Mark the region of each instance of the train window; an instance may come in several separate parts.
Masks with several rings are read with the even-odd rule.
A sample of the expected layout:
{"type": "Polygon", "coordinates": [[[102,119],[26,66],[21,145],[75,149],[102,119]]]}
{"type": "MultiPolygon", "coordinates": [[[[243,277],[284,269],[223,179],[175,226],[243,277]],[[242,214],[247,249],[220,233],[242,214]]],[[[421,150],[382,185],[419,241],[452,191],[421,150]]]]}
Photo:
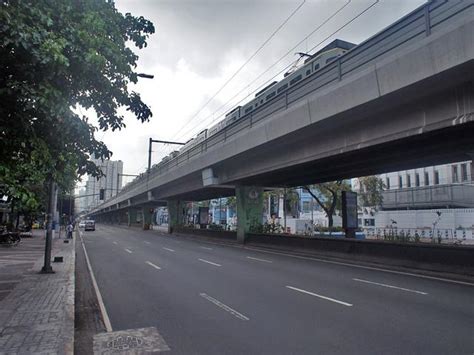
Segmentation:
{"type": "Polygon", "coordinates": [[[332,61],[338,57],[339,56],[334,56],[330,57],[327,59],[326,60],[326,64],[332,61]]]}
{"type": "Polygon", "coordinates": [[[302,79],[302,75],[301,74],[295,77],[295,78],[290,81],[290,85],[292,85],[296,83],[297,82],[302,79]]]}
{"type": "Polygon", "coordinates": [[[266,96],[266,100],[268,100],[272,98],[276,95],[276,93],[274,90],[273,92],[266,96]]]}
{"type": "Polygon", "coordinates": [[[283,85],[277,89],[277,93],[279,93],[285,90],[288,86],[288,84],[285,84],[283,85]]]}
{"type": "Polygon", "coordinates": [[[245,109],[245,114],[250,113],[248,112],[252,111],[252,108],[254,107],[251,106],[245,109]]]}
{"type": "Polygon", "coordinates": [[[320,66],[318,62],[317,64],[314,65],[314,69],[315,71],[319,69],[320,66]]]}
{"type": "Polygon", "coordinates": [[[306,75],[310,75],[311,74],[311,70],[309,68],[306,72],[306,75]]]}

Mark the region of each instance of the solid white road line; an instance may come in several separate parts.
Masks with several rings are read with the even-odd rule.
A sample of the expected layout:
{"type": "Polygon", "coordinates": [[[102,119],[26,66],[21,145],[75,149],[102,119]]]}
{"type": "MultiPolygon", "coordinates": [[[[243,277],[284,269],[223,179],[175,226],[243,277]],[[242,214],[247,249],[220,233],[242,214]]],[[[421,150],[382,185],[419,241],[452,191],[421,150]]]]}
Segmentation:
{"type": "Polygon", "coordinates": [[[132,251],[126,248],[124,250],[129,253],[132,253],[132,251]]]}
{"type": "Polygon", "coordinates": [[[209,261],[208,261],[204,259],[198,259],[199,261],[213,265],[218,267],[222,266],[222,265],[209,261]]]}
{"type": "Polygon", "coordinates": [[[82,235],[80,235],[82,245],[84,252],[87,265],[89,272],[90,273],[93,285],[97,298],[104,323],[107,332],[112,332],[112,326],[106,310],[105,305],[96,281],[90,262],[82,235]]]}
{"type": "Polygon", "coordinates": [[[303,293],[310,295],[326,300],[336,303],[346,306],[351,307],[352,305],[352,304],[341,301],[328,297],[324,296],[308,291],[294,287],[290,286],[286,286],[286,288],[287,288],[303,293]]]}
{"type": "Polygon", "coordinates": [[[143,242],[146,244],[152,244],[150,242],[146,241],[143,242]]]}
{"type": "Polygon", "coordinates": [[[420,291],[404,288],[391,285],[384,284],[370,281],[361,279],[353,278],[354,281],[366,283],[380,286],[390,288],[396,289],[404,291],[411,292],[423,295],[427,295],[428,293],[420,291]]]}
{"type": "Polygon", "coordinates": [[[249,318],[221,302],[210,296],[205,293],[200,293],[200,296],[204,298],[222,309],[228,312],[237,318],[241,319],[242,320],[247,321],[250,319],[249,318]]]}
{"type": "Polygon", "coordinates": [[[163,249],[171,252],[175,252],[175,250],[169,248],[163,247],[163,249]]]}
{"type": "Polygon", "coordinates": [[[246,258],[253,260],[259,261],[263,262],[272,263],[272,261],[263,259],[256,258],[248,256],[246,258]]]}
{"type": "Polygon", "coordinates": [[[200,248],[207,250],[213,250],[213,248],[206,247],[200,246],[200,248]]]}
{"type": "Polygon", "coordinates": [[[146,261],[146,265],[147,264],[153,267],[158,270],[162,270],[160,269],[162,268],[154,264],[149,261],[146,261]]]}

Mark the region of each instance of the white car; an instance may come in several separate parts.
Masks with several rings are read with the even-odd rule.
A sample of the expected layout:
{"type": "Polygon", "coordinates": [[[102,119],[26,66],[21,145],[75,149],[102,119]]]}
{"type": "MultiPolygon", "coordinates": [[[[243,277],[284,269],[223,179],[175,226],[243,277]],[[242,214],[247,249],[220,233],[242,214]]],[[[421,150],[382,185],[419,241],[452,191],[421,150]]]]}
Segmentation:
{"type": "Polygon", "coordinates": [[[83,220],[84,221],[80,221],[79,224],[79,228],[85,228],[85,221],[83,220]]]}

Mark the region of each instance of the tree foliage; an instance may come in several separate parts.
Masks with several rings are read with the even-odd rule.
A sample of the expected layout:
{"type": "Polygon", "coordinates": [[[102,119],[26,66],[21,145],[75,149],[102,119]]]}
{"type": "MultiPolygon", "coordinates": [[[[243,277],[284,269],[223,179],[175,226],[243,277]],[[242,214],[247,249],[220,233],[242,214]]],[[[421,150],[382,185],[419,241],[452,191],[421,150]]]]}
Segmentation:
{"type": "Polygon", "coordinates": [[[380,177],[376,176],[368,176],[366,177],[362,177],[358,179],[360,186],[359,199],[362,206],[365,206],[377,208],[379,206],[383,203],[383,190],[385,189],[385,185],[380,177]]]}
{"type": "Polygon", "coordinates": [[[144,18],[118,12],[113,1],[97,0],[52,0],[38,1],[0,0],[0,130],[0,193],[14,198],[27,199],[32,204],[33,194],[25,180],[34,185],[43,184],[45,179],[51,178],[65,187],[78,176],[88,173],[98,177],[102,171],[89,160],[93,154],[96,158],[107,159],[112,155],[104,143],[96,138],[97,130],[118,130],[125,127],[122,107],[134,114],[139,121],[148,121],[152,114],[149,108],[136,92],[130,91],[129,84],[137,82],[136,68],[138,57],[127,44],[140,48],[145,47],[148,36],[154,32],[153,24],[144,18]],[[87,116],[76,114],[79,106],[97,114],[99,128],[95,127],[87,116]]]}
{"type": "Polygon", "coordinates": [[[331,227],[333,226],[333,216],[336,210],[340,210],[342,203],[342,191],[351,191],[351,186],[347,181],[343,180],[338,180],[338,181],[309,185],[302,186],[303,189],[309,193],[315,199],[318,204],[325,212],[328,218],[328,226],[331,227]]]}

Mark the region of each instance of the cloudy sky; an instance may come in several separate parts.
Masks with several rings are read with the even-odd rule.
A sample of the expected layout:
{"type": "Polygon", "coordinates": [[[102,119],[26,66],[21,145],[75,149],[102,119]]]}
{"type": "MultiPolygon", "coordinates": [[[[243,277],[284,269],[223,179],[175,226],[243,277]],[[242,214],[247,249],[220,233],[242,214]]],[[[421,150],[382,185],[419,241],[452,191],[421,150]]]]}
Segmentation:
{"type": "MultiPolygon", "coordinates": [[[[148,138],[185,141],[219,120],[241,100],[263,86],[282,70],[296,60],[295,52],[315,51],[336,38],[356,43],[362,42],[425,2],[421,0],[297,0],[116,0],[116,5],[120,11],[144,16],[154,23],[157,32],[148,40],[148,48],[136,52],[140,57],[138,71],[156,75],[152,80],[142,79],[132,89],[140,93],[144,101],[152,107],[153,117],[149,123],[141,124],[131,116],[127,116],[127,128],[120,132],[97,133],[114,153],[113,160],[122,160],[124,164],[124,173],[137,174],[145,170],[147,163],[148,138]],[[257,54],[216,97],[210,100],[223,85],[288,18],[293,12],[294,14],[286,23],[257,54]],[[306,40],[301,41],[319,26],[330,16],[343,7],[341,11],[306,40]],[[374,6],[361,16],[339,31],[340,27],[375,2],[374,6]],[[296,48],[292,48],[302,41],[296,48]]],[[[157,162],[174,148],[169,146],[154,145],[153,163],[157,162]]]]}

